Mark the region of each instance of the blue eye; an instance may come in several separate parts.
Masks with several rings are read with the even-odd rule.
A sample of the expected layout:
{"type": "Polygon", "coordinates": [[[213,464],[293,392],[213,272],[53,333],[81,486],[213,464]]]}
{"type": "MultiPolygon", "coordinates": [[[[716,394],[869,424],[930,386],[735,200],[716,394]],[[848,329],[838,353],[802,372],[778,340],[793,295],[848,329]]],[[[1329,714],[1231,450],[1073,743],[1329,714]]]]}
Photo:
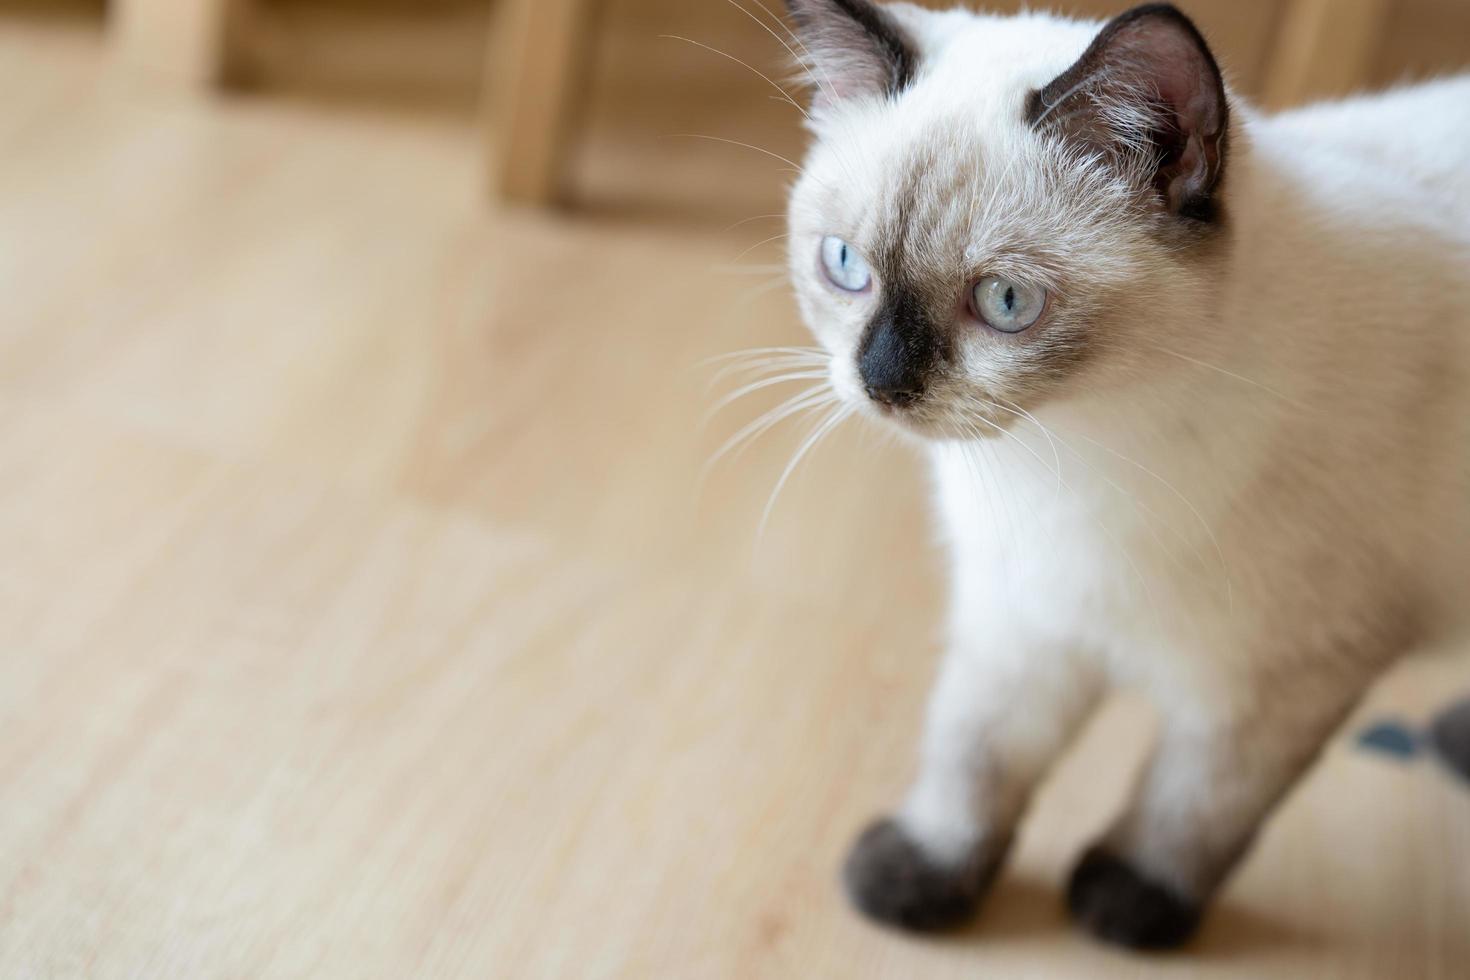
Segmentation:
{"type": "Polygon", "coordinates": [[[1048,293],[1040,287],[1026,285],[1001,277],[985,277],[974,287],[972,298],[974,312],[991,327],[1004,333],[1019,333],[1036,323],[1046,307],[1048,293]]]}
{"type": "Polygon", "coordinates": [[[866,264],[853,247],[843,240],[834,236],[828,236],[822,240],[820,252],[823,269],[828,280],[838,288],[848,292],[863,292],[870,285],[872,277],[866,264]]]}

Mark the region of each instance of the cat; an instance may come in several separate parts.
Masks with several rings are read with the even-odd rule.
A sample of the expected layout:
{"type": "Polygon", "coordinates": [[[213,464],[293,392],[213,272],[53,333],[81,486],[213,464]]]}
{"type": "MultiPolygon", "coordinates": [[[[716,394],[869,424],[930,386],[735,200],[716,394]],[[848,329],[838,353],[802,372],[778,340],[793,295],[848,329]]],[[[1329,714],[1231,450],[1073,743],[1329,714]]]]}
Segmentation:
{"type": "Polygon", "coordinates": [[[1267,817],[1380,673],[1406,651],[1466,635],[1470,565],[1470,76],[1268,116],[1233,95],[1201,32],[1175,6],[1151,3],[1100,25],[1031,12],[1010,18],[855,0],[787,0],[810,97],[811,147],[789,198],[790,274],[801,313],[825,355],[828,380],[842,403],[907,435],[927,455],[952,574],[947,650],[929,703],[918,774],[900,807],[862,832],[843,866],[845,888],[860,911],[885,924],[924,931],[968,919],[1001,865],[1031,791],[1104,692],[1117,686],[1141,691],[1159,710],[1158,739],[1124,811],[1074,867],[1065,898],[1074,920],[1104,941],[1143,949],[1184,943],[1267,817]]]}

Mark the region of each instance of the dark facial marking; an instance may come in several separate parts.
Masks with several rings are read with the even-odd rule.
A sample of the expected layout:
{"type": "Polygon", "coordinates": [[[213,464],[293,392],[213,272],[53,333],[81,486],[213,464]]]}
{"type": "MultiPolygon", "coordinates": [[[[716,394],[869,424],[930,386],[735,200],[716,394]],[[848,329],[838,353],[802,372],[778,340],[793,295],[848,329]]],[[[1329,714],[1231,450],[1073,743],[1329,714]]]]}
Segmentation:
{"type": "Polygon", "coordinates": [[[881,923],[915,931],[933,931],[957,926],[971,918],[1003,861],[1009,843],[971,856],[955,868],[942,867],[929,860],[892,820],[880,820],[867,828],[851,849],[842,874],[851,902],[866,916],[881,923]]]}
{"type": "Polygon", "coordinates": [[[1069,137],[1087,140],[1106,153],[1110,135],[1107,121],[1097,114],[1094,100],[1098,91],[1112,90],[1109,97],[1131,99],[1161,112],[1161,124],[1146,135],[1157,152],[1153,186],[1171,213],[1209,223],[1219,216],[1216,192],[1224,171],[1228,138],[1228,106],[1220,69],[1203,36],[1185,15],[1171,4],[1148,4],[1129,10],[1109,22],[1075,64],[1044,87],[1029,94],[1024,116],[1032,126],[1048,125],[1069,137]]]}
{"type": "Polygon", "coordinates": [[[914,291],[899,282],[884,288],[880,306],[869,325],[858,351],[859,373],[869,396],[880,403],[896,407],[912,403],[922,397],[943,352],[942,342],[922,302],[914,291]]]}

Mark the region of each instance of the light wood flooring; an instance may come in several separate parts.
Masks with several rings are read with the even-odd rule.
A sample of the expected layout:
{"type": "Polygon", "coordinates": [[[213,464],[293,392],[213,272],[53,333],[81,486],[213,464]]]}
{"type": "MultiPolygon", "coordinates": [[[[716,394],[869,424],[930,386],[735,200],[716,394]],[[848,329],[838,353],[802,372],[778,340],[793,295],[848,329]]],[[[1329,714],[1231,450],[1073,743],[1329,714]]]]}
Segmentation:
{"type": "MultiPolygon", "coordinates": [[[[96,34],[67,25],[0,18],[0,661],[0,975],[25,978],[792,977],[1461,977],[1470,972],[1470,792],[1429,764],[1396,765],[1339,743],[1271,825],[1194,947],[1148,960],[1101,949],[1066,926],[1057,889],[1072,857],[1119,801],[1148,724],[1135,706],[1112,706],[1040,796],[1014,860],[972,931],[923,941],[870,929],[844,905],[835,872],[852,833],[902,789],[937,646],[938,577],[917,470],[905,452],[850,427],[816,453],[779,500],[763,538],[755,528],[796,433],[776,435],[698,485],[700,465],[760,399],[701,428],[712,354],[803,338],[786,296],[739,252],[779,228],[758,222],[722,235],[670,219],[492,214],[482,198],[476,133],[461,119],[262,98],[178,99],[110,85],[96,34]]],[[[1387,682],[1367,712],[1419,719],[1470,683],[1465,659],[1412,663],[1387,682]]]]}

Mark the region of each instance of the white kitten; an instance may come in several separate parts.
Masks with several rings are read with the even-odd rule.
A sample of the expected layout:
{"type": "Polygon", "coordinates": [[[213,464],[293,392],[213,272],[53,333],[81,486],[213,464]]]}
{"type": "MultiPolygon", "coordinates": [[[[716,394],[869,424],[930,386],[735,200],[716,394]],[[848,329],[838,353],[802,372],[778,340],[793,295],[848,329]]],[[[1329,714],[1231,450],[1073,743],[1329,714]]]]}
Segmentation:
{"type": "Polygon", "coordinates": [[[850,0],[789,0],[813,80],[815,144],[790,201],[791,270],[803,315],[830,358],[830,381],[844,400],[916,437],[930,454],[953,567],[950,649],[931,701],[920,774],[900,810],[862,835],[845,875],[854,902],[877,919],[917,929],[948,924],[970,913],[1003,857],[1031,790],[1108,684],[1129,684],[1148,692],[1161,712],[1161,739],[1129,807],[1074,871],[1067,898],[1076,918],[1102,938],[1136,946],[1180,943],[1266,817],[1384,666],[1412,647],[1466,630],[1470,539],[1470,77],[1266,118],[1228,93],[1204,40],[1185,17],[1167,4],[1137,8],[1102,26],[1035,14],[1005,18],[850,0]]]}

